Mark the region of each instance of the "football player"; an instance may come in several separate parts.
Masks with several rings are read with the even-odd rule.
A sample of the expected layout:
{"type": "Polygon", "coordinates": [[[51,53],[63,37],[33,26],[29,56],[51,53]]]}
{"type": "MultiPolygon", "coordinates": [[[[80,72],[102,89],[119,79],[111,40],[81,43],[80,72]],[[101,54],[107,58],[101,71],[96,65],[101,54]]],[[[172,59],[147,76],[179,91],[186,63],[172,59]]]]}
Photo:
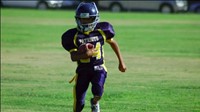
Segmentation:
{"type": "Polygon", "coordinates": [[[118,59],[119,63],[118,69],[122,72],[126,72],[126,66],[121,55],[119,47],[117,43],[113,38],[115,34],[114,30],[111,24],[107,22],[99,22],[100,19],[98,10],[94,2],[81,2],[78,6],[76,10],[75,19],[78,27],[70,29],[63,33],[62,38],[62,45],[70,54],[72,62],[73,61],[78,63],[77,70],[76,68],[76,73],[74,91],[74,109],[73,107],[74,112],[81,112],[84,107],[85,101],[85,95],[90,83],[92,84],[91,91],[92,89],[93,98],[91,98],[91,106],[92,112],[100,112],[99,101],[101,99],[104,89],[104,85],[107,75],[107,70],[104,64],[104,54],[103,45],[106,43],[110,44],[111,47],[115,53],[118,59]]]}

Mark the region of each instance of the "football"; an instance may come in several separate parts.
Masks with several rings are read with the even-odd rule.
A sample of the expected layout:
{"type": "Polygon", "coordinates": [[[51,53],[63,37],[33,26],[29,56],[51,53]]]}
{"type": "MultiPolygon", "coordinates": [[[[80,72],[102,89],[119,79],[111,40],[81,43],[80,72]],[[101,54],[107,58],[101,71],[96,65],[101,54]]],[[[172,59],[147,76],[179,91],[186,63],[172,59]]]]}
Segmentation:
{"type": "Polygon", "coordinates": [[[79,46],[78,51],[82,53],[83,52],[85,52],[89,49],[93,49],[94,47],[94,45],[90,43],[85,43],[87,44],[83,44],[79,46]]]}
{"type": "Polygon", "coordinates": [[[93,49],[94,47],[94,45],[90,43],[87,43],[86,46],[87,49],[93,49]]]}

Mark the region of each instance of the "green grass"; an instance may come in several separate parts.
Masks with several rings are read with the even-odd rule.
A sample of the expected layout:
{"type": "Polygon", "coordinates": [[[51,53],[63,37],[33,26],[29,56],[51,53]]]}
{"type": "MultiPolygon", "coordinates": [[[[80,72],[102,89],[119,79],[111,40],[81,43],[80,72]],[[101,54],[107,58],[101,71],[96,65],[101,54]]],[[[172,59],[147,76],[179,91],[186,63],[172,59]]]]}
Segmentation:
{"type": "MultiPolygon", "coordinates": [[[[105,51],[106,63],[108,70],[108,77],[105,86],[105,93],[100,103],[102,112],[200,112],[200,35],[200,16],[193,14],[166,14],[152,13],[120,13],[100,12],[101,21],[108,21],[113,24],[116,32],[115,38],[119,45],[127,66],[127,72],[123,74],[118,71],[117,66],[117,59],[109,46],[105,44],[105,51]]],[[[72,92],[73,84],[67,83],[73,76],[76,67],[76,63],[72,63],[67,52],[62,47],[60,42],[62,33],[68,29],[76,26],[74,18],[74,11],[54,10],[42,11],[26,9],[9,9],[3,8],[1,11],[1,112],[8,112],[72,112],[73,102],[73,97],[72,92]]],[[[83,112],[90,111],[89,99],[92,95],[90,90],[88,90],[86,101],[86,105],[83,112]]]]}

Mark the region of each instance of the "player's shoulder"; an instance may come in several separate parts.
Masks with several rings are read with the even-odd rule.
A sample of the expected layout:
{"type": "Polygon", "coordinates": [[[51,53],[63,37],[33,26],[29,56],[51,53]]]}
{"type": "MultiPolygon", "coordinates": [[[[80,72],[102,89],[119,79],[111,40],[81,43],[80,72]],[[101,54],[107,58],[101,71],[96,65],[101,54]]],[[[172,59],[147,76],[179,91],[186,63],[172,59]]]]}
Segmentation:
{"type": "Polygon", "coordinates": [[[101,30],[106,29],[113,28],[113,26],[108,22],[99,22],[97,25],[98,30],[99,29],[103,29],[101,30]]]}
{"type": "Polygon", "coordinates": [[[71,45],[72,46],[75,46],[73,44],[74,36],[76,35],[77,29],[75,28],[71,28],[73,29],[70,29],[63,33],[61,39],[62,46],[68,51],[72,49],[71,45]]]}
{"type": "Polygon", "coordinates": [[[99,22],[98,25],[103,25],[107,26],[112,25],[108,22],[99,22]]]}
{"type": "Polygon", "coordinates": [[[70,29],[66,31],[62,34],[62,37],[63,39],[68,38],[73,38],[77,31],[77,29],[75,28],[71,28],[73,29],[70,29]]]}
{"type": "Polygon", "coordinates": [[[115,34],[115,32],[112,25],[108,22],[100,22],[98,23],[96,28],[102,30],[104,33],[107,39],[113,38],[115,34]]]}

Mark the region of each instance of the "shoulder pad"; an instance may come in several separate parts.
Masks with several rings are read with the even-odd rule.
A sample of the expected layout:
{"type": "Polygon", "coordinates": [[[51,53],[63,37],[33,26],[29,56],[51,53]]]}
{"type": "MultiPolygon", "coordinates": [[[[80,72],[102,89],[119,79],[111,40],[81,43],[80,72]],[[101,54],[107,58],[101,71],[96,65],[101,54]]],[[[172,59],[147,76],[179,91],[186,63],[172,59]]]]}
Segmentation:
{"type": "Polygon", "coordinates": [[[110,39],[114,37],[115,33],[113,27],[110,23],[106,22],[100,22],[98,23],[96,28],[99,29],[101,29],[105,34],[107,39],[110,39]]]}
{"type": "Polygon", "coordinates": [[[77,29],[75,28],[71,29],[70,29],[64,33],[63,32],[62,39],[62,45],[65,49],[69,51],[70,50],[74,48],[75,48],[75,46],[73,40],[75,35],[77,31],[77,29]]]}

